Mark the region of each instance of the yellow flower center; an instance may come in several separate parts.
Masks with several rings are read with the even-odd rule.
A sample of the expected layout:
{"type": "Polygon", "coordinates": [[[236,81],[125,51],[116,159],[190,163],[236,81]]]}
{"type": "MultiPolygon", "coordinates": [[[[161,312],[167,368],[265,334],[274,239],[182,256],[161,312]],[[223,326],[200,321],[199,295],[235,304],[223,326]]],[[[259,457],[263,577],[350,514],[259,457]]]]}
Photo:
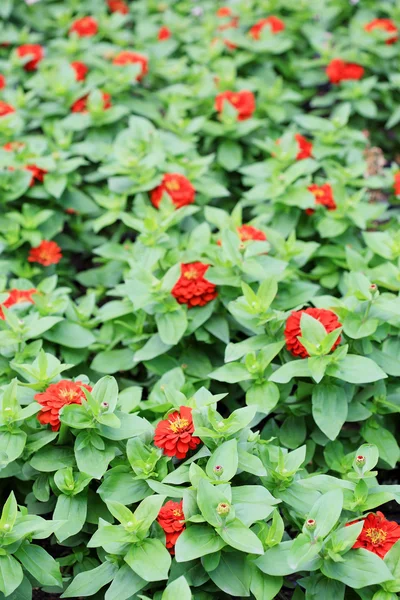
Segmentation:
{"type": "Polygon", "coordinates": [[[195,268],[191,268],[184,273],[184,277],[190,280],[190,279],[194,279],[198,277],[198,273],[196,269],[195,268]]]}
{"type": "Polygon", "coordinates": [[[167,182],[166,184],[166,188],[171,191],[176,191],[180,189],[180,185],[179,182],[175,179],[172,180],[167,182]]]}
{"type": "Polygon", "coordinates": [[[372,544],[377,545],[384,542],[386,540],[387,534],[384,530],[375,528],[370,528],[366,530],[365,534],[367,538],[369,538],[372,544]]]}
{"type": "Polygon", "coordinates": [[[183,516],[182,511],[181,513],[180,509],[176,509],[173,511],[173,515],[176,517],[182,518],[183,516]]]}
{"type": "Polygon", "coordinates": [[[314,192],[313,193],[316,198],[323,197],[324,195],[324,191],[319,189],[318,190],[314,190],[314,192]]]}
{"type": "Polygon", "coordinates": [[[71,390],[63,389],[59,391],[59,395],[64,399],[71,401],[77,396],[77,392],[73,390],[71,390]]]}
{"type": "Polygon", "coordinates": [[[174,433],[178,433],[185,430],[188,426],[189,425],[189,421],[187,419],[183,419],[179,417],[175,420],[170,422],[170,428],[174,433]]]}

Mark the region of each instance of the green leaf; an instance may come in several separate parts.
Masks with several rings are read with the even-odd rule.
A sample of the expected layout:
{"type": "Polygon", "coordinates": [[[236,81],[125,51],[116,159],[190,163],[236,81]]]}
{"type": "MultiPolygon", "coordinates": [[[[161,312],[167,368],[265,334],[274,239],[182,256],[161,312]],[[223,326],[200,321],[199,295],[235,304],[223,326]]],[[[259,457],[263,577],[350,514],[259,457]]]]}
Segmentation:
{"type": "Polygon", "coordinates": [[[253,565],[251,580],[250,589],[256,600],[274,600],[277,596],[283,584],[283,580],[282,577],[275,577],[266,574],[253,565]]]}
{"type": "Polygon", "coordinates": [[[97,592],[104,586],[112,581],[117,574],[118,570],[118,564],[106,561],[99,566],[93,569],[79,573],[68,587],[61,597],[61,598],[80,597],[84,597],[93,595],[97,592]]]}
{"type": "Polygon", "coordinates": [[[327,369],[326,373],[331,376],[353,384],[374,382],[383,379],[387,377],[386,373],[373,361],[370,359],[365,357],[348,354],[345,358],[336,363],[330,365],[327,369]]]}
{"type": "Polygon", "coordinates": [[[183,575],[168,585],[162,595],[161,600],[191,600],[192,596],[189,585],[183,575]]]}
{"type": "Polygon", "coordinates": [[[314,387],[312,394],[312,412],[315,422],[321,430],[330,440],[335,440],[347,418],[348,410],[348,404],[346,394],[344,389],[338,386],[329,384],[319,384],[314,387]]]}
{"type": "Polygon", "coordinates": [[[242,381],[248,380],[253,378],[253,375],[249,373],[245,365],[241,363],[232,362],[221,367],[215,370],[208,376],[219,381],[229,383],[236,383],[242,381]]]}
{"type": "Polygon", "coordinates": [[[217,159],[220,165],[228,171],[235,171],[240,165],[242,161],[242,149],[240,144],[231,140],[226,139],[219,144],[217,152],[217,159]]]}
{"type": "Polygon", "coordinates": [[[21,546],[15,553],[16,558],[20,561],[25,569],[38,581],[43,585],[50,586],[62,587],[62,579],[58,563],[42,548],[32,544],[21,546]]]}
{"type": "Polygon", "coordinates": [[[0,522],[0,531],[5,531],[5,526],[10,532],[13,527],[17,517],[18,512],[18,508],[14,492],[11,492],[4,504],[1,515],[0,522]]]}
{"type": "Polygon", "coordinates": [[[213,453],[207,462],[206,471],[207,474],[210,479],[228,481],[235,476],[238,468],[238,460],[237,441],[236,439],[232,439],[219,446],[213,453]],[[223,466],[223,472],[220,478],[215,474],[214,469],[217,466],[223,466]]]}
{"type": "Polygon", "coordinates": [[[148,582],[157,581],[168,579],[168,574],[171,563],[171,557],[165,546],[157,539],[153,539],[147,538],[139,545],[131,547],[124,559],[129,566],[142,578],[148,582]]]}
{"type": "Polygon", "coordinates": [[[343,493],[341,489],[337,489],[328,492],[322,495],[313,506],[306,519],[314,519],[316,523],[315,529],[313,533],[315,538],[325,538],[337,522],[341,514],[343,503],[343,493]]]}
{"type": "Polygon", "coordinates": [[[170,346],[177,344],[184,334],[187,327],[187,321],[186,310],[180,309],[173,312],[160,313],[156,314],[156,322],[160,338],[163,343],[170,346]]]}
{"type": "Polygon", "coordinates": [[[269,381],[277,383],[289,383],[293,377],[311,377],[311,372],[308,365],[308,359],[302,359],[300,360],[294,360],[287,363],[278,369],[269,377],[269,381]]]}
{"type": "Polygon", "coordinates": [[[222,552],[218,567],[209,573],[211,580],[217,585],[219,589],[226,593],[238,598],[248,597],[250,593],[251,571],[246,560],[246,556],[242,553],[234,552],[222,552]]]}
{"type": "Polygon", "coordinates": [[[78,533],[83,527],[86,521],[87,509],[87,497],[86,492],[81,492],[80,494],[68,496],[61,494],[58,496],[56,505],[52,519],[66,522],[57,529],[56,534],[57,539],[62,542],[69,537],[78,533]]]}
{"type": "Polygon", "coordinates": [[[196,559],[206,555],[215,553],[225,546],[224,541],[216,533],[214,529],[208,525],[190,525],[179,536],[175,546],[175,557],[178,563],[196,559]]]}
{"type": "Polygon", "coordinates": [[[268,415],[275,407],[278,404],[280,395],[278,386],[271,381],[263,381],[265,382],[252,384],[246,393],[246,404],[249,406],[255,406],[258,412],[268,415]]]}
{"type": "Polygon", "coordinates": [[[352,588],[358,589],[392,580],[393,576],[382,559],[372,552],[364,549],[358,549],[354,550],[350,550],[345,556],[344,562],[335,562],[331,560],[325,561],[321,567],[321,571],[326,577],[338,580],[352,588]]]}
{"type": "Polygon", "coordinates": [[[23,572],[21,567],[17,560],[14,557],[7,554],[3,555],[0,554],[0,589],[6,597],[12,594],[20,585],[23,579],[23,572]]]}
{"type": "Polygon", "coordinates": [[[257,536],[238,519],[237,519],[225,524],[221,527],[217,528],[216,530],[225,542],[232,547],[249,554],[263,554],[263,547],[261,542],[257,536]]]}
{"type": "Polygon", "coordinates": [[[393,468],[397,465],[396,464],[400,457],[400,448],[395,438],[392,433],[375,420],[368,420],[362,428],[362,434],[367,443],[375,445],[378,449],[380,458],[393,468]]]}
{"type": "Polygon", "coordinates": [[[134,595],[147,585],[147,582],[141,578],[126,564],[119,569],[105,595],[105,600],[129,600],[134,595]]]}

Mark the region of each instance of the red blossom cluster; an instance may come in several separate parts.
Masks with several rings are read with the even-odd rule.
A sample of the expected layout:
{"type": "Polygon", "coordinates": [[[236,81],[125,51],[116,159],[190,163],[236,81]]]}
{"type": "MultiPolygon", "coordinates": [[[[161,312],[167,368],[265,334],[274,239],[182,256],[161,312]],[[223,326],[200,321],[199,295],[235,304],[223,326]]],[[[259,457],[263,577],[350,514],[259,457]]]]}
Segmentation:
{"type": "Polygon", "coordinates": [[[194,431],[194,426],[192,416],[192,408],[185,406],[181,406],[179,410],[169,414],[167,419],[162,420],[157,424],[154,437],[154,444],[158,447],[163,449],[165,455],[180,459],[184,459],[190,450],[194,450],[202,441],[193,435],[194,431]]]}
{"type": "MultiPolygon", "coordinates": [[[[302,336],[301,325],[301,316],[304,313],[318,320],[324,327],[327,333],[330,333],[336,329],[340,328],[341,324],[338,320],[336,314],[329,310],[317,308],[308,308],[304,310],[293,311],[287,320],[284,332],[286,343],[286,348],[295,356],[300,356],[301,358],[305,358],[309,357],[309,353],[297,338],[302,336]]],[[[332,348],[332,351],[338,346],[342,338],[339,336],[332,348]]]]}
{"type": "Polygon", "coordinates": [[[181,264],[181,275],[171,292],[172,294],[180,304],[185,304],[190,308],[197,306],[203,306],[217,297],[216,285],[203,278],[209,266],[201,262],[196,262],[187,264],[181,264]]]}
{"type": "Polygon", "coordinates": [[[85,396],[82,388],[92,391],[92,387],[79,381],[75,382],[67,380],[62,380],[57,383],[50,385],[44,392],[36,394],[34,398],[42,407],[41,411],[37,415],[39,422],[44,425],[50,424],[53,431],[58,431],[61,425],[59,417],[60,410],[66,405],[73,404],[81,404],[85,396]]]}

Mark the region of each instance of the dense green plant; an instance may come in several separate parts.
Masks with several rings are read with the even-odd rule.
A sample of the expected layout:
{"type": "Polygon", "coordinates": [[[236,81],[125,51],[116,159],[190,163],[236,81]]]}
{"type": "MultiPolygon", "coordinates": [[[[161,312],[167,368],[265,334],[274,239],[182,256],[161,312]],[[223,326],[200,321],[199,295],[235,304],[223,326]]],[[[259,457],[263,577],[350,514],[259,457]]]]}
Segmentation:
{"type": "Polygon", "coordinates": [[[398,35],[400,9],[395,1],[303,0],[238,0],[222,6],[210,0],[65,0],[8,0],[0,3],[0,195],[3,208],[0,215],[0,476],[2,480],[0,531],[0,598],[30,600],[38,587],[49,595],[110,600],[206,600],[250,597],[259,600],[395,600],[400,592],[400,529],[396,507],[400,494],[396,465],[399,459],[400,246],[398,208],[400,193],[398,35]]]}

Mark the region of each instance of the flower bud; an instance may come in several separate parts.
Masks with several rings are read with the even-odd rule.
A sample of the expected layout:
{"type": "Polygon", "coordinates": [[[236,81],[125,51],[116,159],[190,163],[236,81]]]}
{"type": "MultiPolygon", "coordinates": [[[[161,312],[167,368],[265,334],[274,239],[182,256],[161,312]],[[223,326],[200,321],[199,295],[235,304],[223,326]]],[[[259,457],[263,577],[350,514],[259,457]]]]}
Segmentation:
{"type": "Polygon", "coordinates": [[[10,524],[6,523],[3,526],[3,530],[5,531],[9,531],[11,527],[10,524]]]}
{"type": "Polygon", "coordinates": [[[220,476],[222,475],[224,470],[222,466],[220,465],[216,465],[213,470],[213,471],[216,476],[220,476]]]}
{"type": "Polygon", "coordinates": [[[377,295],[378,293],[378,286],[375,284],[371,284],[370,287],[370,291],[373,296],[377,295]]]}
{"type": "Polygon", "coordinates": [[[107,410],[109,407],[109,403],[104,401],[104,402],[101,403],[100,408],[102,412],[108,411],[107,410]]]}
{"type": "Polygon", "coordinates": [[[357,466],[361,467],[365,465],[366,461],[365,456],[361,455],[358,455],[355,461],[357,466]]]}
{"type": "Polygon", "coordinates": [[[313,531],[316,527],[316,522],[314,519],[310,518],[309,520],[308,518],[305,524],[305,525],[308,530],[313,531]]]}
{"type": "Polygon", "coordinates": [[[221,516],[225,516],[229,514],[231,508],[228,502],[222,502],[218,504],[217,509],[217,513],[221,516]]]}

